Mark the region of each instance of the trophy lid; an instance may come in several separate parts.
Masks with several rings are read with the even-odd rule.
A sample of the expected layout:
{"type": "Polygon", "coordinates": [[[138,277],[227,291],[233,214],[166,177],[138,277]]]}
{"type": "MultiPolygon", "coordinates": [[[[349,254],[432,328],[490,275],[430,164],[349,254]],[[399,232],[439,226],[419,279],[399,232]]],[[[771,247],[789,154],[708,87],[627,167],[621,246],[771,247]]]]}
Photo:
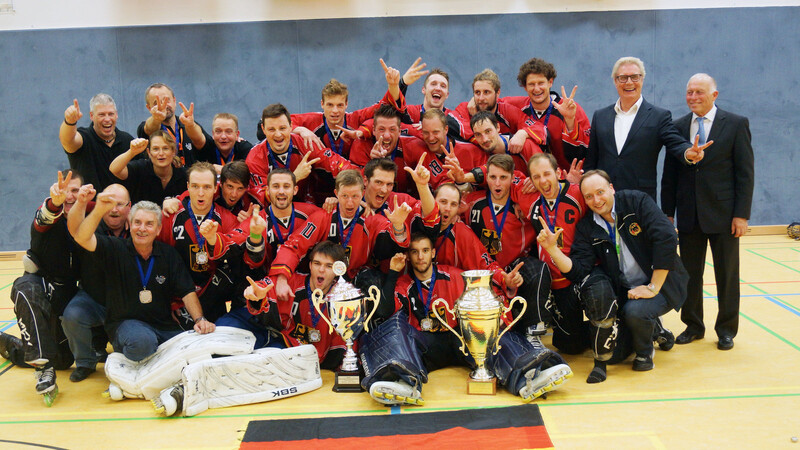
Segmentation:
{"type": "Polygon", "coordinates": [[[343,276],[346,272],[348,266],[342,261],[336,261],[333,265],[333,273],[340,278],[339,279],[330,290],[326,297],[327,301],[342,301],[360,298],[363,296],[360,290],[351,283],[346,280],[343,276]]]}

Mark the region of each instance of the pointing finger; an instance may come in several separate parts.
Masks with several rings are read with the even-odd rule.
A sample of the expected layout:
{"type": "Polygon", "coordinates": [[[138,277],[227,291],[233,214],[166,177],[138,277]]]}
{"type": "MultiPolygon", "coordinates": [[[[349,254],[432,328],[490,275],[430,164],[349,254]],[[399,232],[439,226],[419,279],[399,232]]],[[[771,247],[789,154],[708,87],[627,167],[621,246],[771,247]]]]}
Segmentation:
{"type": "Polygon", "coordinates": [[[427,154],[428,153],[422,153],[417,165],[417,168],[420,168],[424,166],[424,162],[426,158],[427,154]]]}
{"type": "Polygon", "coordinates": [[[388,66],[386,64],[382,58],[379,60],[384,71],[384,72],[388,72],[389,70],[388,66]]]}
{"type": "Polygon", "coordinates": [[[540,215],[539,220],[543,228],[542,232],[543,231],[546,232],[548,234],[552,234],[552,233],[549,228],[542,215],[541,217],[540,215]]]}
{"type": "Polygon", "coordinates": [[[309,165],[312,165],[318,162],[322,158],[315,158],[309,161],[308,162],[309,165]]]}
{"type": "Polygon", "coordinates": [[[74,99],[74,106],[77,111],[80,112],[79,104],[77,99],[74,99]]]}
{"type": "Polygon", "coordinates": [[[255,289],[260,289],[260,287],[250,276],[246,276],[246,278],[249,284],[255,289]]]}
{"type": "Polygon", "coordinates": [[[258,205],[251,205],[252,215],[254,216],[258,216],[260,212],[260,206],[258,205]]]}
{"type": "Polygon", "coordinates": [[[519,271],[524,264],[524,261],[521,261],[521,262],[517,264],[513,270],[511,272],[512,274],[516,274],[520,272],[519,271]]]}

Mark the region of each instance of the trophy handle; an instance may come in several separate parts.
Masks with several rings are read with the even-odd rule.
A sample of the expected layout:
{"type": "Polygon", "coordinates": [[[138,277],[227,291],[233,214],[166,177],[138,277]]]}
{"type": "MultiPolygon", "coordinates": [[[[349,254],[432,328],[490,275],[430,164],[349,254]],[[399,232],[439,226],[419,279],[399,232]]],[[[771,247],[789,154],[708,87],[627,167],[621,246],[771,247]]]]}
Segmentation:
{"type": "Polygon", "coordinates": [[[315,289],[312,293],[312,302],[314,307],[321,317],[329,326],[329,334],[333,332],[334,328],[331,322],[321,310],[320,306],[323,301],[324,294],[321,289],[315,289]]]}
{"type": "Polygon", "coordinates": [[[518,301],[522,303],[522,309],[518,316],[500,333],[497,339],[494,351],[492,352],[495,356],[501,348],[500,341],[502,337],[523,315],[526,310],[527,306],[527,302],[524,298],[520,296],[516,296],[510,301],[508,306],[503,308],[503,311],[500,318],[511,310],[514,303],[518,301]]]}
{"type": "Polygon", "coordinates": [[[375,286],[373,285],[368,288],[369,297],[366,299],[373,301],[373,306],[372,310],[365,320],[364,325],[364,331],[369,332],[369,322],[373,316],[377,309],[380,299],[380,290],[375,286]]]}
{"type": "Polygon", "coordinates": [[[440,322],[446,326],[450,331],[456,335],[461,343],[460,351],[466,356],[468,356],[468,353],[466,349],[466,344],[462,336],[450,326],[446,319],[444,319],[438,314],[437,305],[441,302],[446,310],[455,318],[457,318],[454,310],[449,308],[446,301],[442,298],[437,298],[431,305],[434,314],[440,322]]]}

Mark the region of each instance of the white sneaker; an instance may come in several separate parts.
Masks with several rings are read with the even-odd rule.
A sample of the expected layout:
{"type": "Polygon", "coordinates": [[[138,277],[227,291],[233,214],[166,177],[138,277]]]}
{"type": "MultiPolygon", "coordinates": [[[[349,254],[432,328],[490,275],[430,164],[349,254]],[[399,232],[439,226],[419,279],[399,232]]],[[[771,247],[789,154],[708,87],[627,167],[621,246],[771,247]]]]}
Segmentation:
{"type": "Polygon", "coordinates": [[[424,405],[424,401],[421,397],[421,393],[404,381],[380,381],[372,384],[369,390],[370,396],[375,400],[380,403],[388,405],[424,405]]]}
{"type": "Polygon", "coordinates": [[[526,385],[520,389],[519,394],[525,403],[529,402],[539,397],[548,392],[555,390],[569,378],[572,377],[573,373],[567,364],[559,364],[540,372],[536,369],[532,369],[525,374],[526,381],[526,385]]]}

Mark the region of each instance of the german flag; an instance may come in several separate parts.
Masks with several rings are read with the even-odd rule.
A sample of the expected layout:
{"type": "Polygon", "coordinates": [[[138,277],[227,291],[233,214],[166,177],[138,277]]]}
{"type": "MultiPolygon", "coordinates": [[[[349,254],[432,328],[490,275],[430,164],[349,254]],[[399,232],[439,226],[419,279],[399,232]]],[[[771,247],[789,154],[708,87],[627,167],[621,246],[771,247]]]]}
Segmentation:
{"type": "Polygon", "coordinates": [[[441,412],[392,414],[373,416],[354,416],[326,418],[253,421],[249,423],[240,448],[245,450],[266,448],[275,449],[306,449],[310,448],[341,449],[367,448],[374,449],[419,448],[456,448],[463,445],[469,448],[552,448],[553,444],[548,435],[537,405],[522,405],[512,407],[473,409],[441,412]]]}

